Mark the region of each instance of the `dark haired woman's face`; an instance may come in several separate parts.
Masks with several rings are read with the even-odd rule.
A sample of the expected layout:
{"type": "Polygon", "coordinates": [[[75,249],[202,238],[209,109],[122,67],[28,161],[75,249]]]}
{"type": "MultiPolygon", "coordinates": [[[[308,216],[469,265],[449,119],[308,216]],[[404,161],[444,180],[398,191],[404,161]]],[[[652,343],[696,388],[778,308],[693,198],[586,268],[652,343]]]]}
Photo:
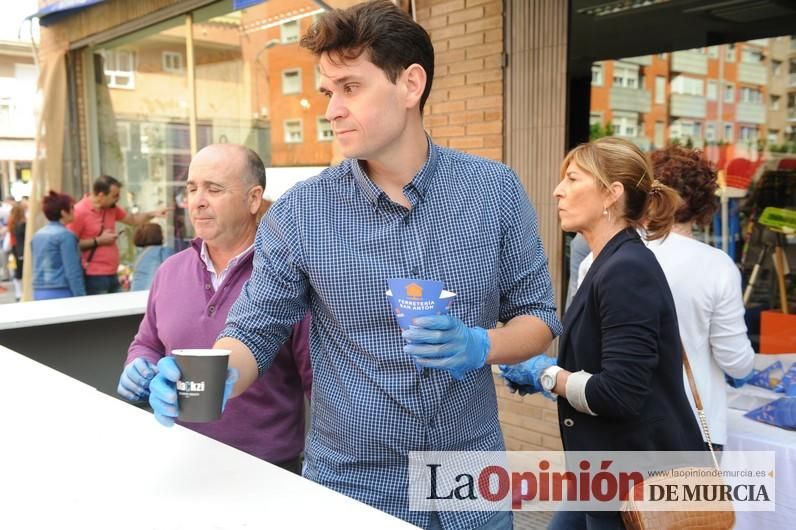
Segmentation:
{"type": "Polygon", "coordinates": [[[67,210],[62,210],[61,217],[61,221],[63,224],[67,224],[73,221],[74,217],[74,207],[75,206],[71,205],[70,206],[67,210]]]}

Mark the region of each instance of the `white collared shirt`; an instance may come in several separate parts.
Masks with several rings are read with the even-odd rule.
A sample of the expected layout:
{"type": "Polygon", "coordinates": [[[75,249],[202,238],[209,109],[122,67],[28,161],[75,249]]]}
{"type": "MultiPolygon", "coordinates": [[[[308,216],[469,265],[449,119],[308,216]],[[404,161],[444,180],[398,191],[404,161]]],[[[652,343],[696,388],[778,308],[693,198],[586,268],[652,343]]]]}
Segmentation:
{"type": "Polygon", "coordinates": [[[220,274],[216,272],[212,261],[209,255],[206,243],[203,240],[201,248],[200,256],[207,270],[210,274],[212,286],[217,291],[219,287],[223,282],[229,270],[235,266],[244,256],[253,251],[254,246],[253,244],[237,255],[229,261],[226,267],[220,274]]]}

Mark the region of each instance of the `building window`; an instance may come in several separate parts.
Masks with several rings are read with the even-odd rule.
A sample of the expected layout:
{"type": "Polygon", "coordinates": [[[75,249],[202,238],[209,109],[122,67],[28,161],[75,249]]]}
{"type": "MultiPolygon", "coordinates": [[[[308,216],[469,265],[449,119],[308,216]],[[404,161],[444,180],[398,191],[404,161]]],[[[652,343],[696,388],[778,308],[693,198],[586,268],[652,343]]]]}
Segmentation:
{"type": "Polygon", "coordinates": [[[104,60],[103,65],[106,83],[109,88],[116,88],[135,89],[135,84],[134,65],[135,57],[133,52],[126,50],[106,50],[101,52],[104,60]]]}
{"type": "Polygon", "coordinates": [[[754,64],[760,64],[763,60],[763,54],[759,49],[753,48],[744,47],[741,51],[741,62],[745,63],[754,64]]]}
{"type": "Polygon", "coordinates": [[[780,109],[780,104],[781,96],[773,95],[769,95],[770,101],[770,110],[771,110],[775,111],[780,109]]]}
{"type": "Polygon", "coordinates": [[[612,124],[615,136],[635,137],[639,135],[640,126],[639,121],[639,117],[637,113],[626,113],[617,111],[613,114],[612,124]]]}
{"type": "Polygon", "coordinates": [[[330,122],[324,117],[317,117],[317,137],[318,141],[329,141],[333,140],[333,133],[330,122]]]}
{"type": "Polygon", "coordinates": [[[667,53],[659,53],[658,55],[659,59],[666,60],[667,58],[667,53]]]}
{"type": "Polygon", "coordinates": [[[674,93],[700,96],[704,95],[704,80],[680,75],[673,79],[671,87],[674,93]]]}
{"type": "Polygon", "coordinates": [[[164,51],[162,54],[162,68],[164,72],[180,74],[182,73],[184,68],[183,63],[183,57],[182,53],[164,51]]]}
{"type": "Polygon", "coordinates": [[[726,103],[733,103],[735,100],[735,96],[734,92],[735,88],[733,84],[725,84],[724,90],[723,101],[726,103]]]}
{"type": "Polygon", "coordinates": [[[712,123],[708,123],[706,126],[705,139],[709,142],[716,142],[716,124],[712,123]]]}
{"type": "Polygon", "coordinates": [[[778,144],[779,130],[771,129],[768,130],[767,138],[767,142],[770,144],[778,144]]]}
{"type": "Polygon", "coordinates": [[[280,26],[281,43],[291,43],[298,42],[300,34],[299,21],[297,20],[283,22],[280,26]]]}
{"type": "Polygon", "coordinates": [[[656,76],[655,83],[655,104],[664,104],[666,96],[666,78],[662,76],[656,76]]]}
{"type": "Polygon", "coordinates": [[[753,103],[758,104],[762,103],[762,94],[760,90],[754,88],[742,87],[740,90],[740,101],[744,103],[753,103]]]}
{"type": "Polygon", "coordinates": [[[285,143],[299,143],[303,142],[303,129],[301,120],[286,120],[284,123],[284,139],[285,143]]]}
{"type": "Polygon", "coordinates": [[[725,52],[725,60],[729,62],[734,62],[735,60],[735,54],[736,52],[735,47],[735,43],[726,45],[725,52]]]}
{"type": "Polygon", "coordinates": [[[590,115],[589,122],[590,126],[600,125],[601,127],[603,119],[603,114],[600,112],[591,112],[590,115]]]}
{"type": "Polygon", "coordinates": [[[654,131],[654,144],[658,149],[664,146],[665,127],[665,123],[661,121],[655,122],[654,131]]]}
{"type": "Polygon", "coordinates": [[[13,123],[14,106],[13,99],[9,97],[0,97],[0,128],[4,129],[10,127],[13,123]]]}
{"type": "Polygon", "coordinates": [[[592,86],[603,86],[603,64],[593,64],[591,69],[592,77],[591,82],[592,86]]]}
{"type": "Polygon", "coordinates": [[[623,65],[618,62],[614,64],[613,85],[618,87],[637,88],[639,87],[639,74],[637,66],[633,66],[623,65]]]}
{"type": "Polygon", "coordinates": [[[756,127],[740,126],[740,141],[753,141],[757,140],[758,136],[758,132],[756,127]]]}
{"type": "Polygon", "coordinates": [[[782,71],[782,61],[774,60],[772,60],[771,65],[772,71],[772,75],[777,76],[778,74],[779,76],[782,71]]]}
{"type": "Polygon", "coordinates": [[[734,127],[732,123],[725,123],[724,126],[724,136],[723,138],[725,142],[732,143],[734,140],[734,134],[733,127],[734,127]]]}
{"type": "Polygon", "coordinates": [[[695,122],[680,120],[672,123],[670,130],[670,137],[673,139],[687,140],[689,138],[693,140],[702,138],[702,127],[700,122],[695,122]]]}
{"type": "Polygon", "coordinates": [[[712,46],[708,47],[708,56],[712,58],[718,58],[719,56],[719,47],[717,46],[712,46]]]}
{"type": "Polygon", "coordinates": [[[282,72],[282,93],[285,95],[301,93],[301,71],[297,68],[292,70],[286,70],[282,72]]]}
{"type": "Polygon", "coordinates": [[[707,89],[706,96],[708,100],[715,101],[718,99],[718,82],[709,80],[707,83],[707,89]]]}

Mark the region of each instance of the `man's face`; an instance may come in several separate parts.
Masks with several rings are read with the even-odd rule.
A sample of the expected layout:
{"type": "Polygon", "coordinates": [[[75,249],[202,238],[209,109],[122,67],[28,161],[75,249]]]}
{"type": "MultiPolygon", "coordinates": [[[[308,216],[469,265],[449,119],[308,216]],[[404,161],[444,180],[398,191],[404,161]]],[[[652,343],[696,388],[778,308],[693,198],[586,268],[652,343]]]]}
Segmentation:
{"type": "Polygon", "coordinates": [[[103,208],[110,208],[114,207],[118,203],[120,196],[120,190],[119,186],[112,185],[109,190],[108,194],[102,193],[99,194],[101,206],[103,208]]]}
{"type": "Polygon", "coordinates": [[[344,157],[366,160],[376,160],[399,139],[407,125],[407,111],[406,90],[402,79],[406,72],[401,75],[395,84],[390,81],[384,72],[370,61],[367,53],[361,54],[357,59],[344,61],[336,54],[323,54],[320,58],[319,65],[321,76],[320,89],[329,99],[325,116],[330,122],[344,157]]]}
{"type": "Polygon", "coordinates": [[[258,193],[244,178],[246,170],[245,157],[238,151],[233,151],[217,146],[210,146],[197,153],[189,167],[186,189],[189,216],[196,234],[210,245],[221,246],[226,244],[235,245],[250,226],[256,223],[255,215],[260,205],[261,187],[257,187],[258,193]]]}

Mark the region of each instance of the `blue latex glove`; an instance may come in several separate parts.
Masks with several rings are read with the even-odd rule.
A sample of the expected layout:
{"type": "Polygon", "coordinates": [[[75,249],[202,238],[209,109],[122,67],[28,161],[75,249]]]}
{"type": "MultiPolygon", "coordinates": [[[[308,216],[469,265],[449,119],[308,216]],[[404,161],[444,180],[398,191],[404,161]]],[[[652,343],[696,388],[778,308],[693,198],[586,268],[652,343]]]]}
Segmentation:
{"type": "Polygon", "coordinates": [[[407,342],[403,352],[413,356],[417,365],[448,371],[454,379],[461,380],[468,372],[484,367],[490,347],[490,343],[487,331],[478,327],[469,328],[460,320],[449,315],[434,315],[414,318],[412,327],[402,332],[402,336],[407,342]]]}
{"type": "MultiPolygon", "coordinates": [[[[165,426],[170,427],[174,424],[179,415],[177,398],[176,383],[181,377],[180,370],[174,357],[164,357],[158,362],[157,367],[158,372],[150,383],[149,403],[158,422],[165,426]]],[[[234,368],[228,368],[222,404],[222,412],[224,409],[227,401],[232,392],[235,383],[239,377],[239,371],[234,368]]]]}
{"type": "Polygon", "coordinates": [[[512,386],[516,386],[521,395],[539,392],[544,392],[547,397],[552,398],[552,395],[543,391],[540,380],[542,372],[547,368],[556,364],[556,359],[543,354],[539,354],[521,363],[513,365],[500,365],[501,375],[508,383],[510,390],[512,386]]]}
{"type": "Polygon", "coordinates": [[[788,396],[781,398],[774,403],[773,418],[777,425],[791,429],[796,429],[796,396],[788,396]]]}
{"type": "Polygon", "coordinates": [[[135,401],[147,399],[149,395],[149,388],[150,382],[157,372],[155,365],[146,359],[142,358],[136,358],[125,367],[121,375],[117,389],[117,393],[124,398],[131,401],[135,401]]]}
{"type": "Polygon", "coordinates": [[[739,378],[734,378],[726,374],[725,375],[725,380],[727,384],[734,388],[740,388],[749,382],[757,373],[757,371],[753,369],[750,373],[743,377],[739,378]]]}

